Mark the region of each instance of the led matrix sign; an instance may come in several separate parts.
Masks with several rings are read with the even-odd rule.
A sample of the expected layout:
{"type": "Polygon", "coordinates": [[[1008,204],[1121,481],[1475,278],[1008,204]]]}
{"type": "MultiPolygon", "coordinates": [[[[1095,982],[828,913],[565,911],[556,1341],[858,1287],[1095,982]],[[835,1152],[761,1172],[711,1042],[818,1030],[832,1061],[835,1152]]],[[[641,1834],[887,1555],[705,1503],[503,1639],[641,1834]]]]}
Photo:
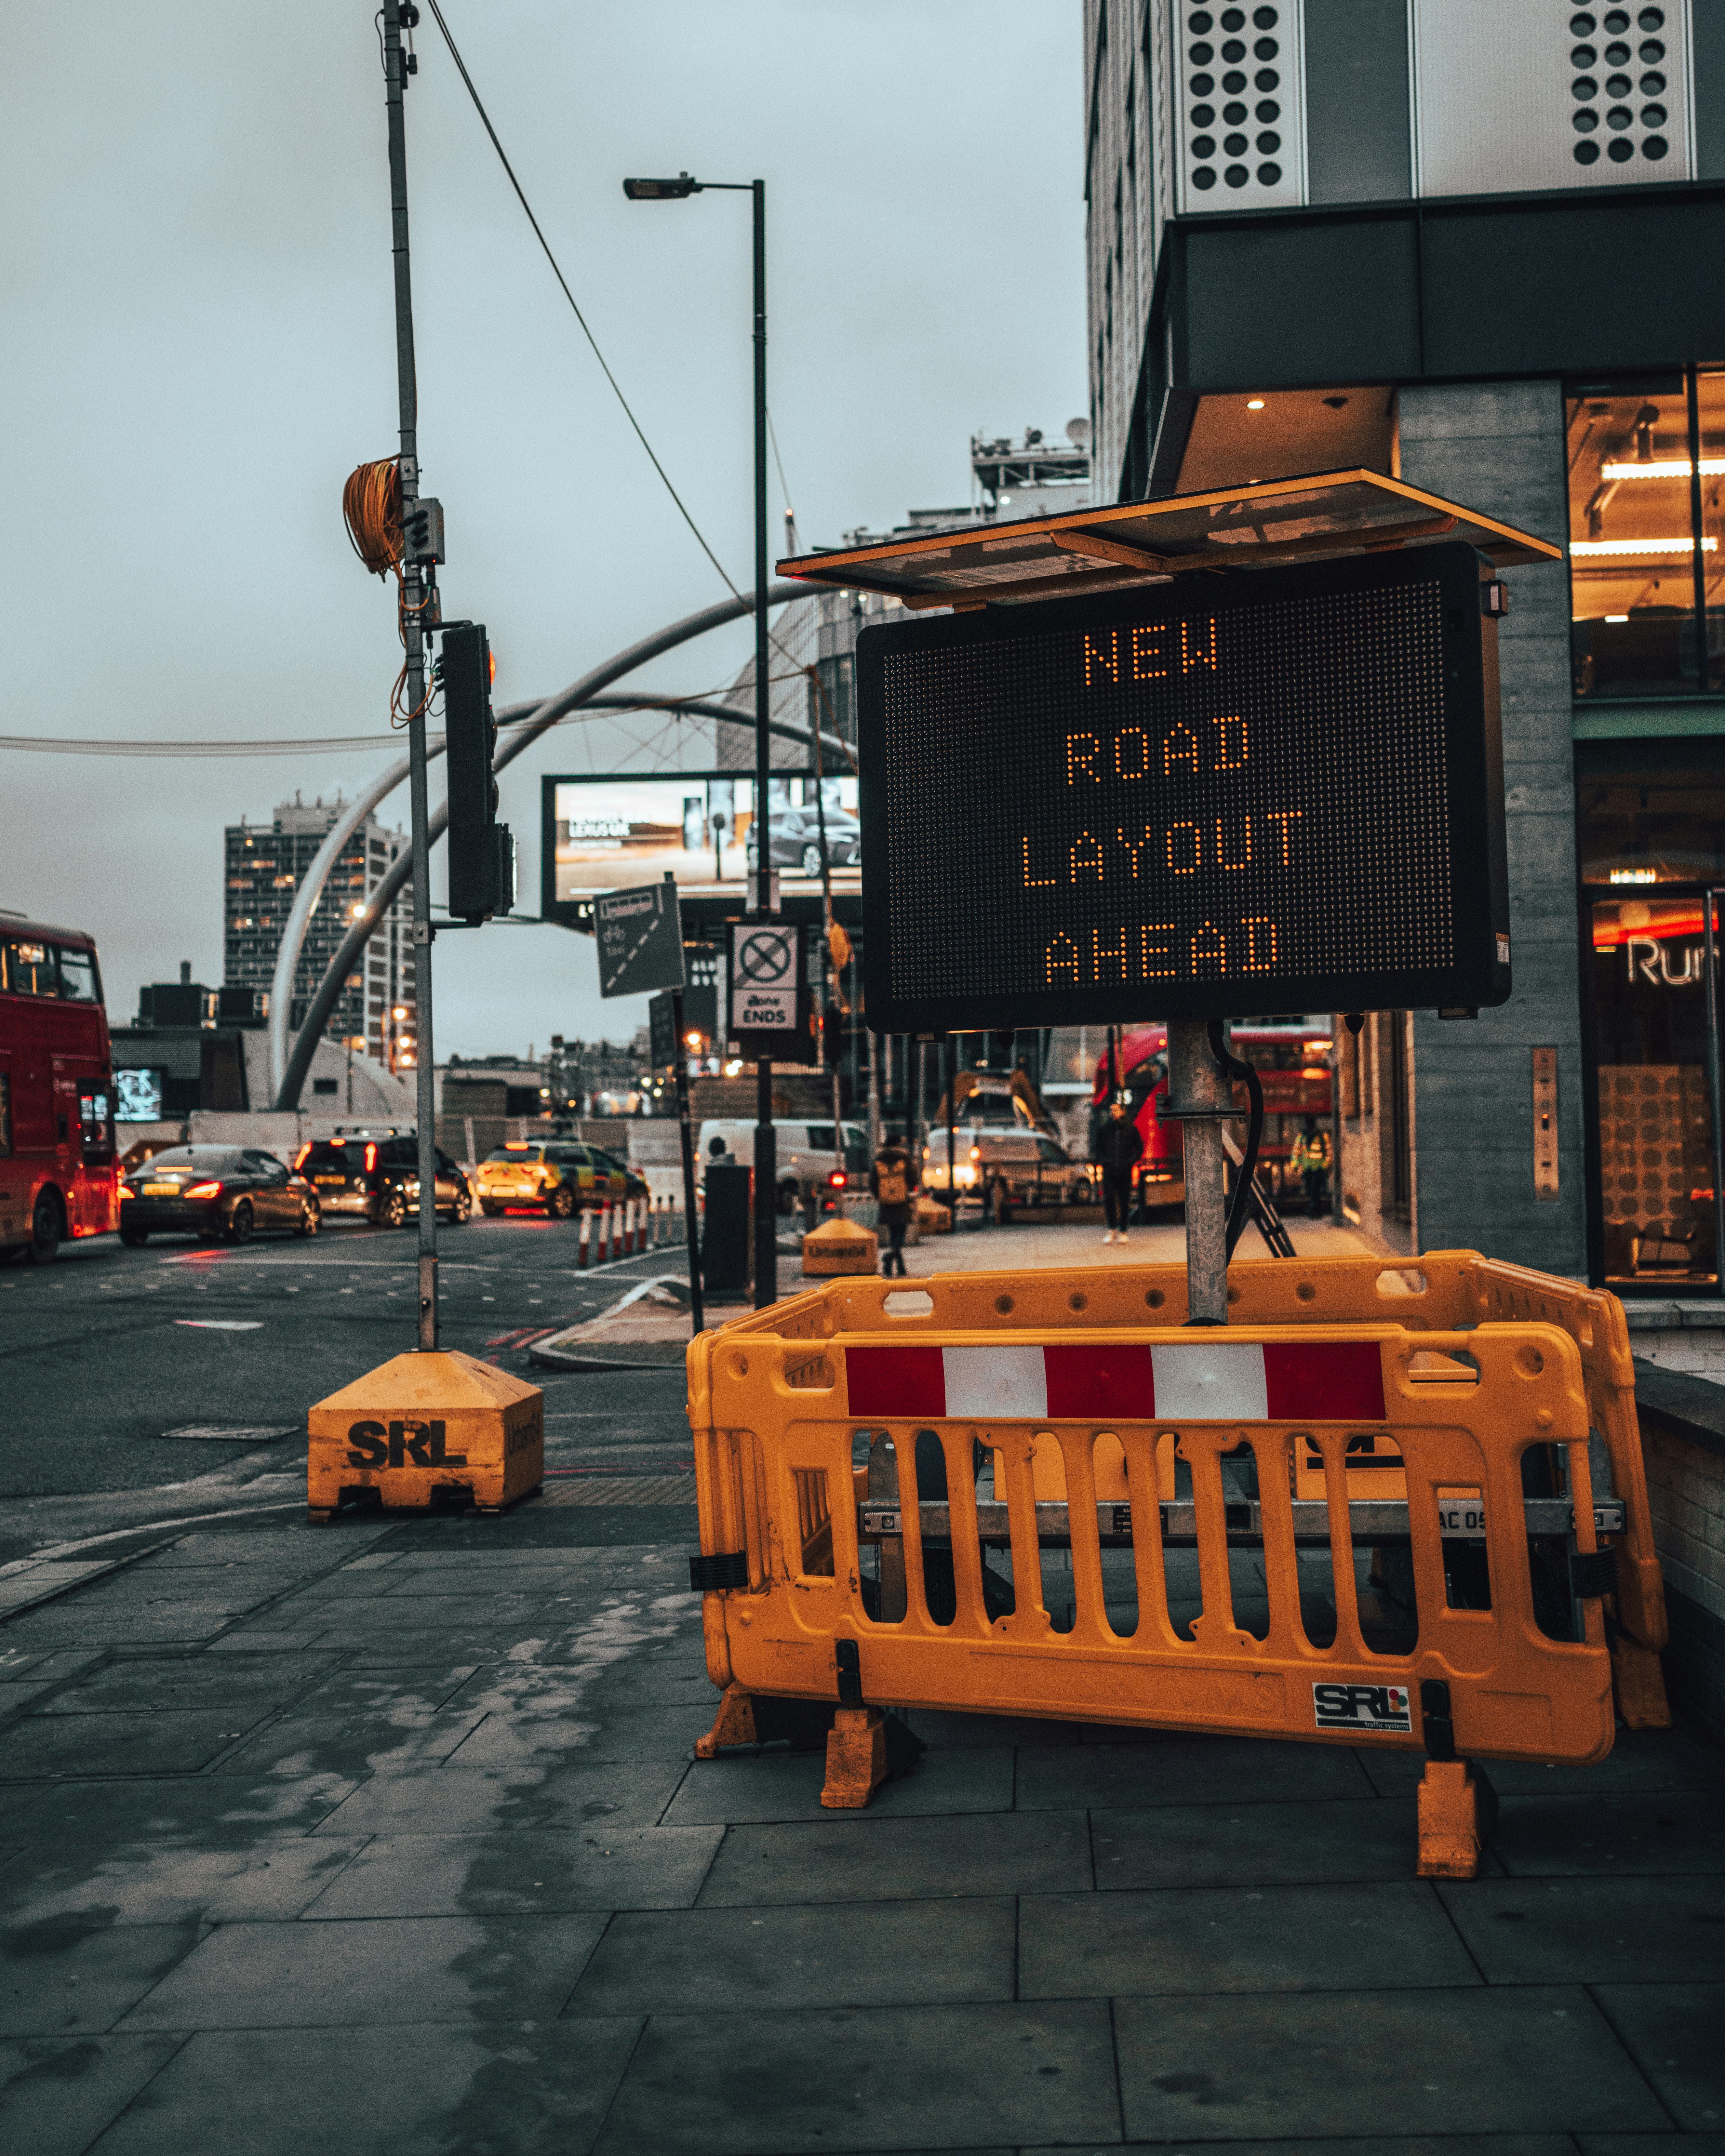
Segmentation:
{"type": "Polygon", "coordinates": [[[1507,999],[1510,975],[1494,622],[1481,613],[1480,557],[1467,545],[1443,544],[1386,557],[1179,582],[1141,592],[870,629],[858,643],[866,985],[870,1025],[880,1031],[1004,1027],[1136,1017],[1245,1016],[1293,1010],[1481,1007],[1507,999]]]}

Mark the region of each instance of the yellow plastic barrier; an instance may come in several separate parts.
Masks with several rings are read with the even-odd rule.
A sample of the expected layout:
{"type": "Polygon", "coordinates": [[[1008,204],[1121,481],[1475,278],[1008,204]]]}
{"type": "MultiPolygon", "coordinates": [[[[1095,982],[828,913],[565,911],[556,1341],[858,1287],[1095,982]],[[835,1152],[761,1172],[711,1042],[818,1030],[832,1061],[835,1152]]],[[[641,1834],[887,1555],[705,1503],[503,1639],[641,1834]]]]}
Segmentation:
{"type": "MultiPolygon", "coordinates": [[[[1414,1330],[1459,1330],[1487,1322],[1532,1321],[1557,1325],[1574,1339],[1582,1358],[1591,1426],[1609,1462],[1609,1490],[1623,1503],[1624,1527],[1606,1538],[1616,1553],[1616,1591],[1609,1606],[1619,1711],[1630,1728],[1670,1726],[1659,1657],[1669,1636],[1635,1404],[1633,1367],[1622,1303],[1612,1294],[1457,1250],[1409,1259],[1332,1258],[1236,1263],[1229,1272],[1232,1321],[1313,1324],[1392,1322],[1414,1330]]],[[[938,1301],[922,1322],[937,1327],[1039,1324],[1183,1323],[1187,1313],[1184,1265],[1148,1265],[1100,1274],[1091,1269],[939,1276],[921,1283],[938,1301]]],[[[1369,1500],[1404,1495],[1394,1435],[1359,1424],[1349,1433],[1346,1475],[1350,1497],[1369,1500]]],[[[1317,1452],[1307,1446],[1295,1457],[1296,1499],[1322,1496],[1317,1452]]],[[[1429,1358],[1430,1379],[1471,1385],[1465,1346],[1461,1357],[1429,1358]]],[[[1034,1468],[1040,1496],[1062,1496],[1059,1460],[1045,1446],[1034,1468]]],[[[1163,1496],[1172,1496],[1170,1448],[1163,1448],[1163,1496]]],[[[1605,1476],[1595,1450],[1595,1479],[1604,1492],[1605,1476]]]]}
{"type": "Polygon", "coordinates": [[[744,1697],[836,1701],[847,1717],[826,1800],[866,1801],[867,1717],[888,1706],[936,1707],[1426,1749],[1432,1764],[1422,1794],[1422,1871],[1466,1877],[1476,1864],[1481,1784],[1460,1762],[1502,1758],[1588,1763],[1608,1753],[1615,1728],[1589,1460],[1590,1399],[1633,1534],[1642,1478],[1611,1347],[1609,1299],[1454,1252],[1418,1260],[1425,1284],[1380,1288],[1381,1262],[1240,1264],[1230,1274],[1234,1320],[1225,1331],[1183,1331],[1184,1269],[937,1276],[907,1290],[884,1281],[838,1281],[691,1342],[689,1397],[699,1484],[707,1665],[728,1700],[706,1753],[740,1725],[744,1697]],[[1397,1642],[1367,1639],[1355,1561],[1348,1442],[1368,1430],[1390,1440],[1416,1610],[1397,1642]],[[1533,1447],[1553,1447],[1563,1465],[1561,1512],[1581,1637],[1559,1637],[1537,1614],[1522,1460],[1533,1447]],[[1251,1627],[1235,1620],[1228,1543],[1244,1525],[1261,1548],[1266,1606],[1251,1627]],[[1302,1617],[1298,1549],[1326,1543],[1334,1613],[1327,1630],[1302,1617]],[[1483,1558],[1474,1607],[1453,1606],[1444,1538],[1458,1517],[1483,1558]],[[1104,1539],[1130,1548],[1137,1628],[1110,1622],[1101,1554],[1104,1539]],[[1164,1544],[1183,1526],[1195,1553],[1201,1611],[1177,1623],[1164,1544]],[[1070,1553],[1071,1608],[1051,1612],[1043,1562],[1051,1508],[1070,1553]],[[886,1514],[859,1457],[864,1440],[876,1465],[890,1457],[902,1507],[886,1514]],[[863,1552],[902,1552],[892,1587],[870,1580],[863,1552]],[[1542,1319],[1495,1317],[1492,1306],[1543,1293],[1542,1319]],[[1010,1587],[983,1559],[984,1533],[1010,1547],[1010,1587]],[[1322,1504],[1297,1500],[1302,1458],[1321,1462],[1322,1504]],[[996,1460],[993,1503],[977,1494],[978,1449],[996,1460]],[[1256,1466],[1256,1498],[1240,1501],[1240,1446],[1256,1466]],[[929,1460],[941,1502],[909,1502],[929,1460]],[[1176,1455],[1190,1476],[1183,1506],[1168,1487],[1176,1455]]]}
{"type": "MultiPolygon", "coordinates": [[[[1655,1547],[1635,1401],[1634,1373],[1623,1305],[1611,1294],[1462,1250],[1433,1253],[1398,1265],[1369,1259],[1243,1266],[1234,1269],[1241,1316],[1362,1318],[1389,1312],[1408,1326],[1450,1328],[1490,1322],[1537,1322],[1558,1326],[1574,1340],[1581,1356],[1591,1425],[1609,1462],[1609,1486],[1624,1505],[1624,1531],[1615,1537],[1616,1574],[1612,1648],[1620,1711],[1630,1727],[1670,1726],[1658,1656],[1669,1640],[1662,1577],[1655,1547]]],[[[1350,1493],[1363,1497],[1399,1494],[1393,1440],[1378,1433],[1375,1461],[1369,1433],[1358,1433],[1348,1459],[1350,1493]]],[[[1303,1461],[1299,1496],[1310,1486],[1310,1467],[1303,1461]]],[[[1466,1366],[1453,1374],[1466,1383],[1466,1366]]]]}

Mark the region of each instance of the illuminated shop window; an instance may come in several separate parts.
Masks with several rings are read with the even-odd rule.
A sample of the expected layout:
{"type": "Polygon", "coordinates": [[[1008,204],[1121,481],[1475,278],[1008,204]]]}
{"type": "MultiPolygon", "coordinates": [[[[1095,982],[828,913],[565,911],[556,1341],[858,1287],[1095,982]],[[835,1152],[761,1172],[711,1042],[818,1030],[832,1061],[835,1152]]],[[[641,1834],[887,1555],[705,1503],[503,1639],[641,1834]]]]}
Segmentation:
{"type": "Polygon", "coordinates": [[[1599,1208],[1604,1275],[1609,1284],[1708,1288],[1717,1284],[1717,1211],[1709,1072],[1719,1069],[1720,1040],[1706,993],[1705,930],[1709,894],[1725,884],[1725,760],[1717,736],[1673,740],[1585,742],[1577,744],[1578,828],[1593,968],[1594,1101],[1599,1159],[1599,1208]]]}
{"type": "Polygon", "coordinates": [[[1576,696],[1626,698],[1717,692],[1725,688],[1725,613],[1721,608],[1720,579],[1725,567],[1719,497],[1725,481],[1725,374],[1702,372],[1697,377],[1697,425],[1692,440],[1686,382],[1681,373],[1638,382],[1580,386],[1571,390],[1566,406],[1572,589],[1574,686],[1576,696]],[[1698,585],[1704,592],[1707,650],[1702,654],[1696,633],[1698,585]],[[1701,514],[1697,527],[1693,486],[1698,460],[1701,514]]]}

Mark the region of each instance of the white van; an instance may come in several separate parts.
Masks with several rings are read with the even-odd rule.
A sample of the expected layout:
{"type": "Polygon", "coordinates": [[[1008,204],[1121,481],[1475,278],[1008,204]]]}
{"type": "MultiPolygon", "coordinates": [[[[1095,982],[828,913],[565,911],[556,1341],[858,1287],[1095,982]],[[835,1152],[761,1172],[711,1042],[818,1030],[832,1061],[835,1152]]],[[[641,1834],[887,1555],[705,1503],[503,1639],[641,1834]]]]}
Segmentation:
{"type": "MultiPolygon", "coordinates": [[[[869,1163],[867,1129],[861,1124],[848,1122],[836,1127],[831,1122],[774,1121],[779,1212],[795,1213],[814,1186],[828,1187],[829,1176],[843,1168],[865,1179],[869,1163]]],[[[706,1165],[713,1157],[712,1140],[722,1139],[725,1148],[738,1163],[753,1168],[755,1127],[754,1120],[707,1119],[701,1122],[697,1143],[696,1178],[703,1181],[706,1165]]]]}

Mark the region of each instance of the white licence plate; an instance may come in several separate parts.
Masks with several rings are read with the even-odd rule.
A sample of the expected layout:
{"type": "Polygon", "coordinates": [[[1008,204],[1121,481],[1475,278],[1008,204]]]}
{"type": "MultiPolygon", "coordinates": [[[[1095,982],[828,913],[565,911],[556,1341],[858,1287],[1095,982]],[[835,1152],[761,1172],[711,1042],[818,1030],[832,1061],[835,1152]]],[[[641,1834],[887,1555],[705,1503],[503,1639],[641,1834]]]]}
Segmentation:
{"type": "Polygon", "coordinates": [[[142,1187],[141,1194],[150,1197],[173,1197],[179,1194],[179,1186],[172,1183],[148,1183],[142,1187]]]}
{"type": "Polygon", "coordinates": [[[1438,1510],[1440,1536],[1445,1538],[1480,1539],[1486,1536],[1486,1515],[1483,1502],[1478,1500],[1445,1500],[1439,1502],[1438,1510]]]}

